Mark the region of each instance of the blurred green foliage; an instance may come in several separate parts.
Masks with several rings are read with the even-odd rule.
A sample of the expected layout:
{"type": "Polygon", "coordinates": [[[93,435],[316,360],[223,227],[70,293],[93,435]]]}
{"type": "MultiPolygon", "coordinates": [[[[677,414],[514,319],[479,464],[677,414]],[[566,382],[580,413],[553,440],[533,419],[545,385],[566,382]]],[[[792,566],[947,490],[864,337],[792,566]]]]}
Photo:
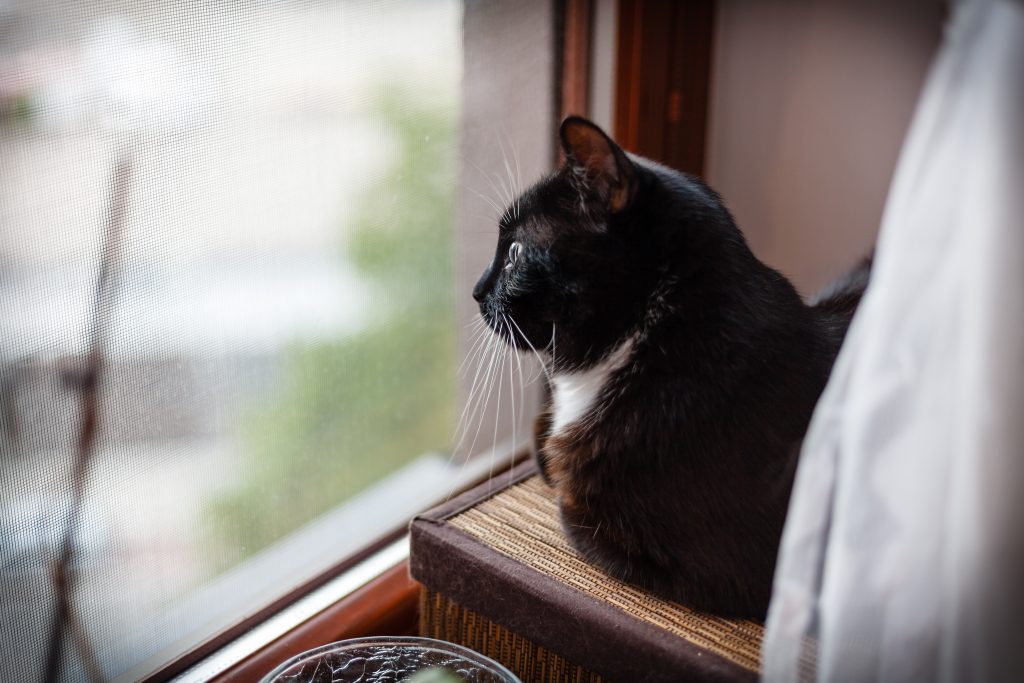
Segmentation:
{"type": "Polygon", "coordinates": [[[0,124],[9,124],[13,125],[29,123],[32,120],[36,112],[36,107],[35,102],[31,94],[27,92],[22,92],[4,97],[0,93],[0,124]]]}
{"type": "Polygon", "coordinates": [[[390,133],[397,149],[390,168],[362,196],[345,230],[346,241],[338,258],[348,260],[375,289],[370,325],[358,334],[335,341],[298,347],[289,352],[273,403],[260,407],[246,422],[243,481],[214,502],[212,510],[219,546],[216,570],[224,569],[300,527],[421,454],[449,449],[454,424],[456,338],[455,334],[453,236],[456,168],[456,120],[450,111],[410,107],[410,98],[394,92],[379,99],[373,119],[390,133]]]}

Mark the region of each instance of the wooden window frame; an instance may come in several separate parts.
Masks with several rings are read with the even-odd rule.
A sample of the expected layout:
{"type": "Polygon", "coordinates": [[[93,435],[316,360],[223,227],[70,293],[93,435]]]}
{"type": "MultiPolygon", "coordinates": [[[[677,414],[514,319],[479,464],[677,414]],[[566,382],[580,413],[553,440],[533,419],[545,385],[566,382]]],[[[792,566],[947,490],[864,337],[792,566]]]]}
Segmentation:
{"type": "Polygon", "coordinates": [[[409,578],[408,561],[403,560],[338,602],[331,605],[313,618],[297,626],[271,645],[260,649],[212,680],[218,683],[243,683],[259,679],[282,662],[298,654],[325,644],[347,639],[372,635],[414,635],[417,629],[419,584],[409,578]]]}
{"type": "MultiPolygon", "coordinates": [[[[415,635],[418,613],[419,584],[409,578],[407,554],[407,526],[403,525],[386,534],[373,544],[267,606],[140,679],[144,683],[172,680],[229,683],[257,680],[283,661],[312,648],[345,639],[381,635],[415,635]],[[367,565],[377,566],[375,575],[327,603],[317,594],[321,591],[332,593],[332,582],[344,583],[367,565]],[[241,642],[268,621],[282,615],[289,623],[271,638],[252,646],[241,642]],[[304,600],[310,600],[317,606],[311,615],[292,618],[286,613],[304,600]],[[238,654],[228,654],[223,662],[210,661],[234,645],[240,645],[238,654]],[[406,550],[396,562],[380,561],[394,555],[395,546],[403,544],[406,550]]],[[[493,466],[494,475],[502,473],[531,456],[522,450],[497,459],[493,466]]],[[[451,495],[457,495],[478,485],[492,476],[489,467],[487,472],[472,480],[451,495]]]]}
{"type": "Polygon", "coordinates": [[[593,0],[565,0],[562,13],[562,44],[559,68],[560,91],[559,95],[561,120],[570,115],[589,116],[590,76],[591,51],[594,11],[593,0]]]}
{"type": "MultiPolygon", "coordinates": [[[[371,545],[352,555],[325,572],[294,588],[276,600],[242,619],[178,657],[171,660],[140,679],[144,683],[153,683],[169,680],[183,674],[187,676],[189,671],[202,664],[204,660],[238,639],[262,623],[360,565],[403,537],[407,529],[403,527],[388,532],[371,545]]],[[[314,632],[324,632],[335,622],[336,612],[326,610],[308,622],[298,624],[281,639],[281,643],[275,642],[266,648],[266,652],[287,653],[290,633],[311,627],[314,632]]],[[[352,595],[373,595],[377,598],[385,598],[391,594],[393,583],[379,583],[377,578],[355,591],[352,595]],[[387,589],[387,592],[373,593],[375,585],[378,589],[387,589]]],[[[259,651],[245,658],[239,665],[259,655],[259,651]]],[[[353,630],[361,622],[354,621],[353,630]]],[[[386,569],[381,578],[391,571],[386,569]]],[[[292,655],[283,655],[282,661],[292,655]]],[[[227,671],[233,671],[236,667],[231,667],[227,671]]]]}
{"type": "Polygon", "coordinates": [[[684,2],[669,0],[619,0],[619,12],[615,96],[615,137],[624,148],[693,175],[703,175],[707,130],[715,6],[714,0],[688,0],[684,2]]]}

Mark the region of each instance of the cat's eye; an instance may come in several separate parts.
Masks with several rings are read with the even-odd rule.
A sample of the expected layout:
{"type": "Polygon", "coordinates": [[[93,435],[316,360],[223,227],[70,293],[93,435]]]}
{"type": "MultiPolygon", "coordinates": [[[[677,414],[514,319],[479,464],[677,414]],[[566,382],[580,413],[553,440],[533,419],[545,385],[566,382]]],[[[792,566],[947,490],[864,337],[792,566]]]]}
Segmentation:
{"type": "Polygon", "coordinates": [[[509,246],[508,258],[508,262],[505,267],[506,269],[510,269],[517,261],[522,251],[522,245],[518,242],[514,242],[509,246]]]}

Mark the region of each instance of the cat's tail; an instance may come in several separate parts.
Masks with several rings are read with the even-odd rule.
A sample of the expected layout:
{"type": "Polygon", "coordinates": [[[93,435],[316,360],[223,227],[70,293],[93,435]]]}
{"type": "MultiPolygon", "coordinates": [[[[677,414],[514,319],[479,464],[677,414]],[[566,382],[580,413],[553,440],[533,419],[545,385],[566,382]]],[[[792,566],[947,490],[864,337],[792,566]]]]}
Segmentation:
{"type": "Polygon", "coordinates": [[[835,281],[829,284],[814,297],[809,302],[812,307],[820,311],[850,319],[856,311],[869,282],[874,256],[873,252],[860,261],[856,267],[835,281]]]}

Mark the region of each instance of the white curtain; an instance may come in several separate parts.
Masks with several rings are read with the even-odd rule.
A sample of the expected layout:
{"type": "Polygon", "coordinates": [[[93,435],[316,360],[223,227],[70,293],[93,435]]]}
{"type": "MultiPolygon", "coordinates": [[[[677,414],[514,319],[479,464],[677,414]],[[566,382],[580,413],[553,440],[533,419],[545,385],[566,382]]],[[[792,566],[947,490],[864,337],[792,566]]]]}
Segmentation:
{"type": "Polygon", "coordinates": [[[803,450],[782,545],[766,633],[763,676],[766,681],[940,681],[1024,679],[1024,669],[1016,669],[1024,647],[1020,593],[1024,579],[1019,551],[1024,525],[1024,481],[1020,478],[1024,449],[1024,1],[968,0],[953,6],[946,36],[924,89],[891,188],[877,248],[873,279],[815,415],[803,450]]]}

